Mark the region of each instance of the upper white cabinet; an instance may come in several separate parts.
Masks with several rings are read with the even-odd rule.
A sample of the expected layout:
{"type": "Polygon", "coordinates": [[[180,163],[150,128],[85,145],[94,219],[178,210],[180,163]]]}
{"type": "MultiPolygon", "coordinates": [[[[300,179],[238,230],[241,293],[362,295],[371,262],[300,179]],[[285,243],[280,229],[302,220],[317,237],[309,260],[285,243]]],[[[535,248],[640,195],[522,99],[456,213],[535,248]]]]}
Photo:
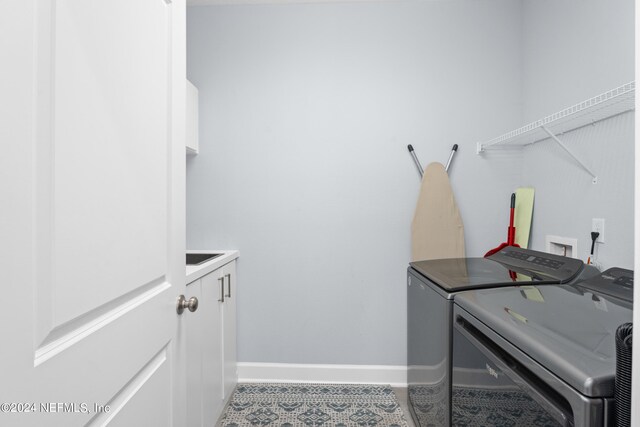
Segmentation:
{"type": "Polygon", "coordinates": [[[186,79],[186,149],[188,154],[197,154],[199,149],[199,144],[198,142],[199,138],[198,125],[199,121],[198,116],[198,89],[190,82],[186,79]]]}

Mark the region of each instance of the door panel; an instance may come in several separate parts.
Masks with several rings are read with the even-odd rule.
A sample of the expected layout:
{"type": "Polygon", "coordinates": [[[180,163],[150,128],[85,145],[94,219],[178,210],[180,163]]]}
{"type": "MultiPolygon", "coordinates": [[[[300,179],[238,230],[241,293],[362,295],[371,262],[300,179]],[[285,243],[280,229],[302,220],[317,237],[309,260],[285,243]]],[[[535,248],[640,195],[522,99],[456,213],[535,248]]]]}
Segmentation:
{"type": "Polygon", "coordinates": [[[12,120],[2,123],[2,143],[0,197],[7,202],[0,223],[0,279],[15,302],[0,313],[0,330],[9,344],[2,355],[3,385],[0,389],[0,402],[34,403],[36,410],[29,413],[0,411],[0,425],[158,425],[182,424],[185,414],[183,324],[175,310],[176,297],[185,291],[184,246],[184,0],[91,1],[77,0],[26,0],[12,3],[11,11],[0,16],[0,54],[11,61],[2,71],[0,109],[12,120]],[[110,412],[96,411],[96,405],[110,408],[110,412]]]}
{"type": "Polygon", "coordinates": [[[42,277],[41,286],[50,288],[54,297],[50,303],[38,308],[38,312],[51,312],[53,329],[150,283],[163,287],[166,278],[167,228],[167,185],[157,185],[167,181],[169,133],[168,128],[170,33],[169,5],[162,0],[90,2],[65,0],[56,2],[53,8],[51,59],[53,74],[49,87],[52,92],[51,113],[52,139],[46,141],[55,155],[48,159],[50,164],[38,169],[40,181],[49,183],[51,213],[46,217],[42,228],[51,228],[47,245],[53,250],[51,275],[42,277]],[[84,277],[86,281],[78,283],[76,277],[84,277]]]}
{"type": "Polygon", "coordinates": [[[95,408],[96,414],[89,424],[91,426],[96,426],[108,424],[112,426],[133,426],[141,424],[160,427],[170,425],[171,399],[169,391],[171,386],[171,374],[167,359],[170,350],[165,348],[157,355],[108,403],[109,411],[104,408],[95,408]],[[157,390],[164,390],[168,392],[158,400],[157,390]]]}

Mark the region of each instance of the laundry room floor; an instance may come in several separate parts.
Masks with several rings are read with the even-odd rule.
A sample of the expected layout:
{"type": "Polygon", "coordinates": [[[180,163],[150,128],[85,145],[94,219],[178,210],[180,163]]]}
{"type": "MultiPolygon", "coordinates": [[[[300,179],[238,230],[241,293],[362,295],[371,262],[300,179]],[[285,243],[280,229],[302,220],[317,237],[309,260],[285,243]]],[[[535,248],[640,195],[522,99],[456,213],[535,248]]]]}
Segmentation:
{"type": "Polygon", "coordinates": [[[408,389],[405,387],[392,387],[395,394],[398,402],[406,420],[408,427],[416,427],[410,414],[408,406],[408,389]]]}
{"type": "Polygon", "coordinates": [[[237,427],[257,425],[279,427],[312,426],[326,426],[355,427],[365,425],[373,427],[415,427],[411,419],[407,404],[407,388],[393,388],[387,385],[349,384],[299,384],[277,383],[249,383],[238,385],[217,425],[221,427],[237,427]]]}

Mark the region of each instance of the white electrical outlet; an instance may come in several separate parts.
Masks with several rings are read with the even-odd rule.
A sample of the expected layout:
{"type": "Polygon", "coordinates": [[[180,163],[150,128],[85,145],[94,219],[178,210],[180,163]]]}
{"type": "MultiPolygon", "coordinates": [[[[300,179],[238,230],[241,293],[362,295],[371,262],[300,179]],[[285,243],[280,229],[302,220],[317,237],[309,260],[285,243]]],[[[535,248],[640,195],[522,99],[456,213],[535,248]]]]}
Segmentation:
{"type": "Polygon", "coordinates": [[[605,243],[604,233],[605,231],[605,219],[601,218],[592,218],[592,230],[590,231],[599,232],[599,235],[596,241],[598,243],[605,243]]]}

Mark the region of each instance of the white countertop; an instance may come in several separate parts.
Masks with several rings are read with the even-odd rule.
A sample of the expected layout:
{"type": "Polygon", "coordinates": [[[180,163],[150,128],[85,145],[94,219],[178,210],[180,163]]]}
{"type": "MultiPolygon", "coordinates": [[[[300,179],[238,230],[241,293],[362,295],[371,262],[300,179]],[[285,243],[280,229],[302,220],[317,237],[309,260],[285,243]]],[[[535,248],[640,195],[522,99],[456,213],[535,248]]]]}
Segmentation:
{"type": "Polygon", "coordinates": [[[235,250],[187,250],[187,253],[196,253],[215,254],[220,253],[224,254],[198,265],[186,265],[186,281],[187,285],[197,280],[207,274],[236,259],[239,257],[239,251],[235,250]]]}

